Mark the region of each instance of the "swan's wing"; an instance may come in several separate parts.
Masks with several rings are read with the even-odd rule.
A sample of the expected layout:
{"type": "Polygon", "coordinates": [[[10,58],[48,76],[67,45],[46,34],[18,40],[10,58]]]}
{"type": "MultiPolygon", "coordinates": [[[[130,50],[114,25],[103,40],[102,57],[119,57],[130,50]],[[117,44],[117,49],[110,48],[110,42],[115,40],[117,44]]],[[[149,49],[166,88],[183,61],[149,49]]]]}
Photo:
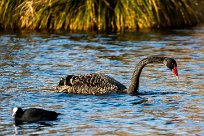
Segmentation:
{"type": "Polygon", "coordinates": [[[63,92],[73,93],[82,94],[96,94],[94,95],[104,94],[112,92],[123,92],[126,88],[126,87],[116,80],[104,74],[92,73],[93,74],[89,74],[77,76],[73,75],[69,75],[64,78],[60,80],[58,87],[57,86],[58,91],[63,92]]]}

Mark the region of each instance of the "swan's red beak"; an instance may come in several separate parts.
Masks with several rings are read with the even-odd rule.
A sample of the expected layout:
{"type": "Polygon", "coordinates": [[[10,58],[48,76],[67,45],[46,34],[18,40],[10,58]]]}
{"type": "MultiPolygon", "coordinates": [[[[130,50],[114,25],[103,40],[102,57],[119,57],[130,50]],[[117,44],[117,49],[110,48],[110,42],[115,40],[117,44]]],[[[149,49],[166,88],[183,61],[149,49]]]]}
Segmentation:
{"type": "Polygon", "coordinates": [[[178,81],[179,78],[177,70],[177,67],[175,66],[172,70],[173,73],[176,77],[178,81]]]}

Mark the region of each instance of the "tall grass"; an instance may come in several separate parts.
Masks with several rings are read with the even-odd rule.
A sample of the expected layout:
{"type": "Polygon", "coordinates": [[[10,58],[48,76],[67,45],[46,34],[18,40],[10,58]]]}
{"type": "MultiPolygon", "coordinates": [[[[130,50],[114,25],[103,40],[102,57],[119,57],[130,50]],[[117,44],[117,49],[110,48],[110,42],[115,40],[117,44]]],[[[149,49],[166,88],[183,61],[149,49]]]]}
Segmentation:
{"type": "Polygon", "coordinates": [[[105,30],[122,31],[126,29],[134,30],[148,28],[173,27],[190,26],[195,25],[204,21],[204,9],[203,11],[204,4],[203,0],[192,0],[194,1],[186,0],[0,0],[0,26],[2,29],[37,30],[67,30],[71,31],[84,30],[94,30],[103,31],[105,30]]]}
{"type": "Polygon", "coordinates": [[[17,8],[19,4],[23,2],[23,0],[0,0],[0,28],[7,29],[15,29],[17,27],[18,17],[16,17],[14,13],[15,13],[16,6],[17,8]]]}

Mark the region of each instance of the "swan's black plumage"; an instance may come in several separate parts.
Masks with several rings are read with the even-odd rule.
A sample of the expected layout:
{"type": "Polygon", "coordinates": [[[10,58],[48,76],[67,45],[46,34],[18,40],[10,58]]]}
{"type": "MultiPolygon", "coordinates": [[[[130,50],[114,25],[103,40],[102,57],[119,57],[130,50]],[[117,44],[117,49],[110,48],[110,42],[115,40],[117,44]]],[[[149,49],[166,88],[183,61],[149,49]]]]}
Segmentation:
{"type": "Polygon", "coordinates": [[[56,88],[57,91],[60,92],[64,92],[72,94],[85,94],[100,95],[109,93],[114,92],[125,92],[123,91],[127,88],[124,85],[112,78],[106,75],[98,73],[93,73],[89,74],[76,76],[74,75],[69,75],[64,78],[61,79],[58,86],[56,88]]]}
{"type": "Polygon", "coordinates": [[[131,95],[135,95],[138,93],[139,83],[139,78],[143,68],[148,64],[151,63],[162,63],[167,67],[178,77],[176,61],[172,58],[166,57],[158,57],[152,56],[154,57],[148,57],[140,61],[136,66],[134,70],[129,88],[127,88],[122,84],[118,81],[106,75],[98,73],[94,73],[83,75],[69,75],[64,78],[61,79],[57,87],[55,87],[55,91],[59,92],[63,92],[73,94],[86,94],[99,95],[106,94],[114,92],[125,93],[127,93],[131,95]]]}

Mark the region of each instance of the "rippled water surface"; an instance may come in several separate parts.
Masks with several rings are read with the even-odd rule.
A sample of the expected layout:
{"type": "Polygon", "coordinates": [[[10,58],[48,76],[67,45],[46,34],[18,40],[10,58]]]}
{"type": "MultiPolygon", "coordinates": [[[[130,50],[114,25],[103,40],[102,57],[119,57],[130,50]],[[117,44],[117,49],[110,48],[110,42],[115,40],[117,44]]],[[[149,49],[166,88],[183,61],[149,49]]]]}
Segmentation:
{"type": "Polygon", "coordinates": [[[195,27],[197,28],[166,31],[148,32],[140,32],[117,34],[88,34],[84,33],[74,34],[54,34],[32,33],[0,33],[0,135],[25,134],[74,135],[169,135],[204,135],[204,27],[195,27]],[[96,72],[100,72],[113,77],[125,85],[129,86],[132,73],[135,66],[141,59],[153,55],[162,55],[172,57],[176,59],[178,64],[178,70],[180,77],[178,81],[169,70],[162,65],[158,64],[153,64],[146,66],[143,70],[140,80],[140,91],[144,95],[134,96],[130,96],[127,94],[114,94],[99,96],[56,93],[52,91],[52,87],[58,84],[60,78],[68,74],[79,74],[96,72]],[[36,107],[56,111],[62,113],[57,120],[43,123],[27,123],[16,126],[12,117],[11,109],[17,106],[25,108],[36,107]]]}

